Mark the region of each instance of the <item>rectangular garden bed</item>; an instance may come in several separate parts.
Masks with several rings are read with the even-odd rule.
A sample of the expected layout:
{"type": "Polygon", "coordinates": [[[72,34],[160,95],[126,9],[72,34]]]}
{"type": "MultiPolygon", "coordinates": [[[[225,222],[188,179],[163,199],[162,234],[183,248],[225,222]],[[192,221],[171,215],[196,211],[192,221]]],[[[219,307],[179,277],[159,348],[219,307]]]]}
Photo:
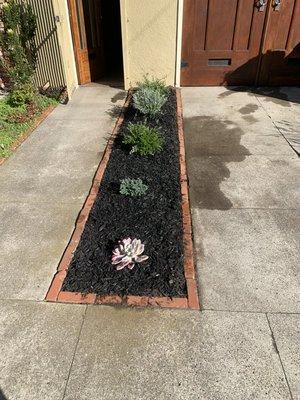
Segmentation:
{"type": "Polygon", "coordinates": [[[164,139],[163,150],[153,155],[145,156],[130,153],[121,141],[130,123],[142,123],[145,119],[133,106],[132,96],[130,91],[95,176],[92,187],[77,221],[76,226],[46,297],[46,301],[61,301],[79,303],[122,304],[143,306],[148,305],[156,305],[164,307],[189,308],[198,309],[199,305],[193,258],[192,236],[185,162],[181,99],[179,90],[171,89],[161,114],[154,119],[146,120],[149,126],[158,129],[164,139]],[[144,252],[149,258],[143,262],[136,264],[133,269],[125,268],[118,270],[112,263],[112,253],[119,241],[127,237],[140,239],[145,246],[144,252]],[[129,177],[135,179],[141,178],[148,187],[146,194],[140,197],[131,197],[120,194],[120,180],[129,177]]]}

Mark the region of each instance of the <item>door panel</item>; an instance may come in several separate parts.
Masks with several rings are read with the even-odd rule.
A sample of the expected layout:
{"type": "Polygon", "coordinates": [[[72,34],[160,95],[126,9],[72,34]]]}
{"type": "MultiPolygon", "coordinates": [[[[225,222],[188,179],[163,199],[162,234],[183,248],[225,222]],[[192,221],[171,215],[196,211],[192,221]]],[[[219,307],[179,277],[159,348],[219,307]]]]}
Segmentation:
{"type": "Polygon", "coordinates": [[[87,39],[87,45],[90,68],[91,77],[92,81],[96,81],[102,77],[104,73],[104,53],[103,36],[102,13],[102,0],[83,0],[83,5],[85,20],[85,27],[87,39]]]}
{"type": "Polygon", "coordinates": [[[271,1],[270,5],[265,37],[263,45],[263,54],[258,84],[262,85],[268,85],[272,86],[283,85],[300,85],[300,0],[281,0],[280,5],[276,10],[275,1],[271,1]]]}
{"type": "Polygon", "coordinates": [[[232,45],[234,33],[236,12],[237,8],[237,0],[223,0],[220,7],[220,0],[212,0],[208,3],[207,16],[206,43],[205,50],[212,51],[224,51],[232,49],[232,45]]]}
{"type": "Polygon", "coordinates": [[[103,37],[102,14],[102,0],[68,0],[69,2],[70,19],[71,23],[74,48],[78,74],[78,79],[80,84],[85,84],[98,79],[104,74],[104,52],[103,37]]]}
{"type": "Polygon", "coordinates": [[[87,41],[85,28],[84,13],[82,0],[68,0],[72,33],[73,39],[74,49],[76,61],[77,66],[78,78],[80,84],[85,84],[91,82],[90,68],[89,63],[89,59],[87,45],[87,41]]]}
{"type": "Polygon", "coordinates": [[[256,76],[259,59],[260,45],[263,31],[266,9],[259,11],[256,0],[210,0],[185,0],[184,5],[183,37],[181,83],[184,86],[236,84],[241,85],[250,85],[255,83],[256,76]]]}

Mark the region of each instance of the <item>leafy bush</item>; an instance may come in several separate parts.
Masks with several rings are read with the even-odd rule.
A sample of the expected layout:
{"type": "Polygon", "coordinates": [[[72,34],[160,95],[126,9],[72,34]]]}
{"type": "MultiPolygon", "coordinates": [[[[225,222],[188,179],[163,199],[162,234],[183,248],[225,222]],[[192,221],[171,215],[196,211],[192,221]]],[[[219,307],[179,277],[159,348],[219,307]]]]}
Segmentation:
{"type": "Polygon", "coordinates": [[[8,100],[9,104],[14,107],[18,107],[24,104],[28,104],[34,101],[35,99],[36,93],[33,87],[30,83],[26,83],[19,88],[16,88],[9,93],[8,100]]]}
{"type": "Polygon", "coordinates": [[[150,79],[146,76],[145,76],[143,81],[138,83],[138,90],[139,90],[143,88],[150,88],[163,94],[167,95],[169,91],[169,89],[165,84],[164,80],[155,78],[150,79]]]}
{"type": "Polygon", "coordinates": [[[121,181],[120,188],[120,192],[121,194],[133,197],[138,197],[142,196],[147,192],[148,188],[146,184],[145,185],[141,179],[134,179],[126,178],[122,180],[121,181]]]}
{"type": "Polygon", "coordinates": [[[160,133],[155,129],[147,126],[143,124],[129,124],[127,132],[123,139],[123,143],[131,146],[131,153],[137,153],[141,155],[152,155],[162,150],[164,140],[160,133]]]}
{"type": "Polygon", "coordinates": [[[167,98],[166,94],[154,88],[150,87],[142,87],[136,91],[133,96],[134,107],[143,114],[152,117],[154,117],[161,113],[161,109],[166,102],[167,98]]]}
{"type": "Polygon", "coordinates": [[[12,107],[8,101],[8,96],[4,96],[0,101],[0,157],[8,157],[11,153],[11,149],[15,141],[25,133],[27,132],[29,128],[33,125],[36,118],[41,112],[49,107],[57,104],[57,102],[45,96],[40,96],[38,95],[34,102],[18,107],[12,107]]]}
{"type": "Polygon", "coordinates": [[[3,23],[3,29],[0,33],[0,46],[1,50],[0,65],[9,79],[12,95],[11,100],[11,104],[19,105],[31,101],[35,93],[33,82],[33,78],[36,66],[36,49],[34,40],[36,31],[36,18],[30,5],[24,2],[19,3],[15,0],[8,0],[2,7],[0,14],[0,19],[3,23]]]}

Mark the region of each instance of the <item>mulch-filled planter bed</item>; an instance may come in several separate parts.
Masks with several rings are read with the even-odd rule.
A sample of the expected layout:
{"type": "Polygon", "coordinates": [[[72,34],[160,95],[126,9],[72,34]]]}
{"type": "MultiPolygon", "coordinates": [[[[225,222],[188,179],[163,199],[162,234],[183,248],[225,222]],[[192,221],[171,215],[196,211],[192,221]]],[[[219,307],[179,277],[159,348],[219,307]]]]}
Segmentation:
{"type": "Polygon", "coordinates": [[[133,107],[132,92],[129,93],[94,179],[91,190],[77,221],[76,226],[46,297],[47,301],[61,301],[79,303],[122,304],[142,306],[153,305],[167,307],[199,309],[199,304],[193,258],[191,223],[185,162],[181,99],[179,90],[171,89],[161,114],[154,119],[147,119],[147,125],[158,129],[164,138],[163,150],[150,156],[143,156],[131,153],[121,141],[130,123],[142,123],[146,118],[133,107]],[[144,254],[148,256],[147,260],[137,264],[132,269],[126,268],[119,270],[112,263],[112,254],[118,241],[125,238],[139,238],[145,246],[144,254]],[[129,177],[135,179],[141,178],[148,187],[147,193],[140,197],[131,197],[120,194],[120,180],[129,177]]]}

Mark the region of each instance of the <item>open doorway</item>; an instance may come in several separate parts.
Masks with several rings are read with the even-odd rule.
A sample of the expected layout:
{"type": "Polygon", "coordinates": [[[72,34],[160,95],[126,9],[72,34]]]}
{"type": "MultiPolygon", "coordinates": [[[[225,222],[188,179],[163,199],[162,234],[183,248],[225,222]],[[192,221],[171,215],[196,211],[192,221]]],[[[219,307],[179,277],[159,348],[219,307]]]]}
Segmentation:
{"type": "Polygon", "coordinates": [[[119,86],[123,86],[123,67],[122,44],[120,7],[120,0],[69,0],[70,17],[71,21],[75,55],[77,65],[78,79],[80,84],[84,84],[92,82],[101,82],[112,83],[119,86]]]}

